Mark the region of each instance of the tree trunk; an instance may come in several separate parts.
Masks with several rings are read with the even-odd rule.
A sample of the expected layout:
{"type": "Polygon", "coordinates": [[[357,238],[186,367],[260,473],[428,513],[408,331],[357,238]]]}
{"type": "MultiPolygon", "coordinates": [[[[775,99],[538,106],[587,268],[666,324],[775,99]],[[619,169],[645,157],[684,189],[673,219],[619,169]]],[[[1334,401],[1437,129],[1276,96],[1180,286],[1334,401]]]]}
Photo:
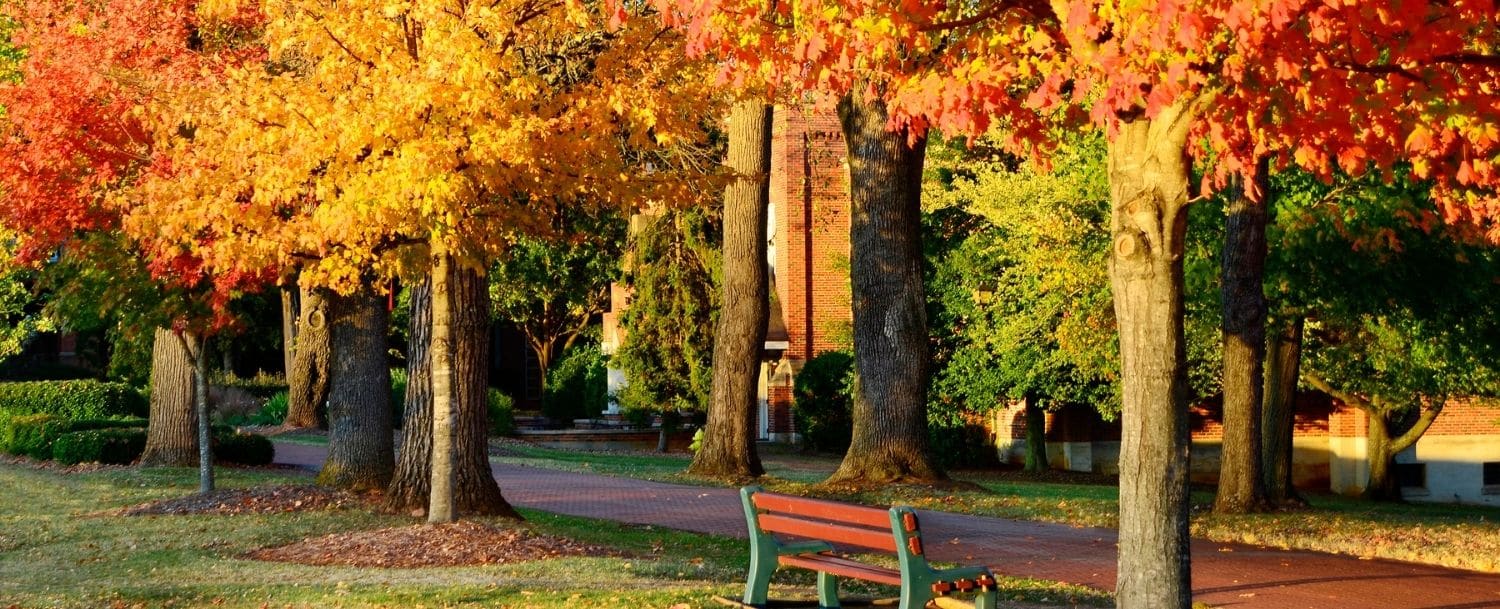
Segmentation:
{"type": "Polygon", "coordinates": [[[1183,327],[1183,243],[1186,229],[1188,165],[1184,155],[1188,117],[1179,108],[1168,108],[1152,120],[1140,119],[1124,123],[1109,146],[1109,171],[1112,209],[1110,274],[1120,339],[1122,389],[1117,606],[1122,609],[1187,609],[1191,604],[1188,503],[1189,447],[1185,342],[1183,327]]]}
{"type": "Polygon", "coordinates": [[[1026,431],[1026,443],[1027,449],[1025,461],[1025,471],[1035,472],[1046,471],[1049,467],[1046,442],[1046,414],[1034,398],[1029,396],[1025,399],[1026,431]]]}
{"type": "Polygon", "coordinates": [[[1290,320],[1272,337],[1266,353],[1262,448],[1266,494],[1268,500],[1279,505],[1301,505],[1306,504],[1295,491],[1292,475],[1293,463],[1293,436],[1295,420],[1295,399],[1299,375],[1304,318],[1298,316],[1290,320]]]}
{"type": "Polygon", "coordinates": [[[350,296],[334,295],[327,299],[330,338],[336,354],[333,363],[328,403],[329,435],[328,457],[317,479],[319,484],[355,490],[385,489],[392,477],[394,464],[390,394],[390,377],[386,353],[386,338],[388,315],[384,299],[366,284],[350,296]]]}
{"type": "Polygon", "coordinates": [[[1400,488],[1391,472],[1395,452],[1390,449],[1391,441],[1388,424],[1384,416],[1367,412],[1367,462],[1370,476],[1362,496],[1368,499],[1381,500],[1401,500],[1400,488]]]}
{"type": "Polygon", "coordinates": [[[299,305],[297,292],[295,288],[288,286],[283,286],[280,291],[281,300],[284,368],[283,373],[284,378],[290,379],[294,367],[296,352],[295,346],[297,342],[299,305]]]}
{"type": "Polygon", "coordinates": [[[851,199],[851,273],[856,381],[854,392],[852,441],[843,461],[827,483],[866,486],[903,482],[927,482],[946,479],[931,454],[927,437],[926,392],[929,367],[928,338],[922,270],[920,198],[926,136],[916,137],[907,129],[888,131],[888,115],[884,102],[855,93],[840,100],[839,115],[848,150],[851,199]]]}
{"type": "Polygon", "coordinates": [[[723,280],[722,305],[715,336],[710,407],[700,447],[687,471],[700,476],[741,479],[765,474],[756,449],[758,406],[758,381],[769,313],[767,273],[767,233],[772,109],[760,101],[744,101],[735,106],[730,116],[728,165],[739,177],[726,188],[723,218],[723,280]]]}
{"type": "Polygon", "coordinates": [[[206,352],[207,340],[191,341],[197,345],[193,347],[187,336],[179,336],[184,350],[188,352],[194,362],[193,369],[195,410],[197,421],[199,479],[199,493],[204,494],[214,491],[214,478],[211,423],[206,368],[207,363],[206,352]]]}
{"type": "MultiPolygon", "coordinates": [[[[488,337],[487,326],[488,298],[487,285],[472,272],[465,271],[453,280],[454,295],[461,304],[455,313],[460,319],[455,324],[457,344],[456,362],[458,420],[456,478],[453,493],[456,513],[519,517],[504,499],[489,467],[487,446],[488,414],[486,402],[488,337]]],[[[396,472],[387,494],[384,507],[391,511],[425,515],[430,507],[432,463],[432,402],[430,337],[432,328],[431,281],[427,280],[411,287],[410,332],[406,409],[396,472]]]]}
{"type": "Polygon", "coordinates": [[[445,523],[454,521],[455,502],[454,487],[456,480],[454,462],[456,417],[453,386],[453,349],[451,260],[445,248],[434,247],[434,268],[431,274],[432,290],[432,327],[430,347],[431,368],[429,379],[432,389],[432,446],[428,516],[428,523],[445,523]]]}
{"type": "MultiPolygon", "coordinates": [[[[140,463],[144,466],[190,466],[197,462],[198,451],[193,362],[183,343],[173,331],[165,328],[156,328],[154,333],[150,384],[151,388],[147,441],[140,463]]],[[[182,337],[191,342],[197,342],[191,337],[182,337]]]]}
{"type": "Polygon", "coordinates": [[[294,360],[288,373],[289,391],[288,412],[284,422],[286,427],[301,428],[321,427],[325,422],[322,407],[328,402],[332,361],[332,348],[330,323],[338,321],[330,315],[330,292],[319,288],[303,288],[302,293],[294,360]]]}
{"type": "Polygon", "coordinates": [[[1220,474],[1214,511],[1223,514],[1240,514],[1264,511],[1269,507],[1265,494],[1261,455],[1261,414],[1264,388],[1265,328],[1267,311],[1263,285],[1267,248],[1266,238],[1267,212],[1266,202],[1251,200],[1251,191],[1265,193],[1264,176],[1268,168],[1262,161],[1259,178],[1230,202],[1225,219],[1225,239],[1222,267],[1223,430],[1220,474]]]}

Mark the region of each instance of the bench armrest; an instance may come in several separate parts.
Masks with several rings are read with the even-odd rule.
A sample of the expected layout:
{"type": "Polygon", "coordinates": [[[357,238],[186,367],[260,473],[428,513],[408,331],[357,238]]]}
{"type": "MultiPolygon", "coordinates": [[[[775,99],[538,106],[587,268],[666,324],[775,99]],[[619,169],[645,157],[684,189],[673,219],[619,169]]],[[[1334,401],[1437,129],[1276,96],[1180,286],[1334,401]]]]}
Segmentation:
{"type": "Polygon", "coordinates": [[[833,551],[832,545],[826,542],[818,541],[798,541],[800,542],[782,543],[777,543],[777,555],[786,555],[807,554],[833,551]]]}

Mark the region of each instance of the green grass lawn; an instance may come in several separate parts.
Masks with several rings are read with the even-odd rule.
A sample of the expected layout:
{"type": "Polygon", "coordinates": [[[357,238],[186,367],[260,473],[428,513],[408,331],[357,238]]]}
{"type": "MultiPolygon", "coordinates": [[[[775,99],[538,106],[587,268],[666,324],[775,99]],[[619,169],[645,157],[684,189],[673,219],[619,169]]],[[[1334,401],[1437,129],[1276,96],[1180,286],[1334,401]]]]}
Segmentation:
{"type": "MultiPolygon", "coordinates": [[[[618,550],[622,556],[565,558],[497,566],[397,569],[305,566],[242,559],[248,551],[330,533],[414,524],[412,517],[377,515],[361,509],[268,515],[127,517],[106,514],[111,509],[194,492],[196,472],[186,469],[117,469],[69,475],[9,463],[0,466],[0,604],[9,607],[596,607],[710,607],[712,594],[738,595],[748,557],[745,541],[526,511],[527,526],[540,533],[566,537],[618,550]]],[[[1006,580],[1004,594],[1035,608],[1109,604],[1106,593],[1049,582],[1006,580]]],[[[220,485],[226,487],[307,482],[306,478],[255,470],[221,470],[220,485]]],[[[794,572],[778,575],[774,596],[787,598],[811,595],[811,574],[794,572]]],[[[893,595],[891,590],[850,586],[852,594],[893,595]]]]}
{"type": "MultiPolygon", "coordinates": [[[[1500,508],[1443,504],[1372,502],[1329,494],[1308,496],[1312,509],[1243,516],[1219,516],[1207,511],[1214,498],[1209,491],[1194,492],[1193,535],[1221,542],[1237,542],[1416,562],[1500,573],[1500,508]]],[[[1118,493],[1113,485],[1039,481],[1018,473],[958,472],[955,478],[977,484],[979,490],[938,490],[922,487],[897,487],[851,494],[817,486],[838,463],[825,457],[808,457],[774,446],[765,457],[769,477],[761,484],[774,491],[879,505],[904,504],[927,509],[1083,526],[1116,528],[1118,493]]],[[[501,462],[688,484],[712,485],[716,482],[683,475],[688,456],[641,453],[578,452],[523,445],[507,445],[509,456],[497,458],[501,462]]]]}

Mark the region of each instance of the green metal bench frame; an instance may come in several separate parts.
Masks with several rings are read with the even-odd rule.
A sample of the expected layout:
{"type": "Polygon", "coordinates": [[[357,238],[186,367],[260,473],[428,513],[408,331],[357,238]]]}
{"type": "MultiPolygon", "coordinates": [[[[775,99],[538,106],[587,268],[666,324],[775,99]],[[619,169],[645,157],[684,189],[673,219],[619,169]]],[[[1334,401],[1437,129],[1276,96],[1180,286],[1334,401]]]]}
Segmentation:
{"type": "Polygon", "coordinates": [[[976,592],[975,609],[996,609],[995,575],[987,568],[979,565],[937,570],[930,565],[923,550],[916,514],[910,507],[893,507],[887,510],[764,492],[760,487],[751,486],[740,489],[750,537],[751,557],[743,603],[758,607],[766,606],[771,576],[782,565],[817,571],[818,604],[824,608],[838,608],[838,576],[901,586],[899,609],[922,609],[932,599],[955,591],[976,592]],[[899,570],[861,563],[834,555],[834,543],[896,554],[899,570]],[[782,541],[776,533],[802,538],[796,541],[782,541]]]}

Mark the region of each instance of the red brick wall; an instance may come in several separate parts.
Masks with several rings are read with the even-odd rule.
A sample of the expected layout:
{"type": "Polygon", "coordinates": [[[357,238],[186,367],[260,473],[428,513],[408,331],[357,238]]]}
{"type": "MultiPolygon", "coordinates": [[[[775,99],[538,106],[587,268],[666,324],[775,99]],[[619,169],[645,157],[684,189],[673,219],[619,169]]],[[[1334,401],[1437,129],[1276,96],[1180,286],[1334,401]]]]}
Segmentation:
{"type": "Polygon", "coordinates": [[[788,357],[805,361],[820,352],[841,348],[840,331],[851,319],[848,271],[849,199],[845,147],[836,117],[831,113],[820,113],[784,106],[777,107],[774,115],[770,199],[775,211],[775,270],[778,292],[789,337],[788,357]]]}

